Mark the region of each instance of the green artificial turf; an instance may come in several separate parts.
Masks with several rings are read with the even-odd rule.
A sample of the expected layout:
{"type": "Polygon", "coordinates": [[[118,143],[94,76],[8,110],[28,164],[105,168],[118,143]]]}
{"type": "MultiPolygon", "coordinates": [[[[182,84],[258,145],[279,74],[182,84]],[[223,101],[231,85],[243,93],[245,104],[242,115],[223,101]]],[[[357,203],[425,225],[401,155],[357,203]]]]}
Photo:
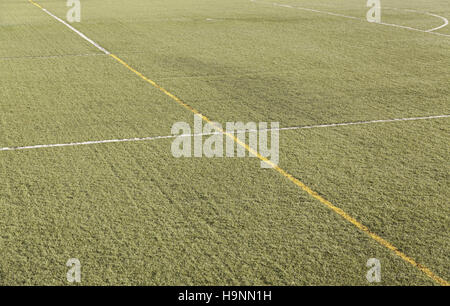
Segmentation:
{"type": "MultiPolygon", "coordinates": [[[[433,285],[437,283],[273,170],[261,168],[256,158],[173,158],[170,139],[7,151],[0,151],[0,285],[66,285],[67,259],[78,258],[82,266],[82,285],[376,285],[366,280],[368,258],[377,258],[381,261],[382,285],[433,285]]],[[[353,16],[360,20],[271,5],[271,1],[226,0],[91,0],[82,2],[82,22],[71,24],[88,37],[216,122],[278,122],[285,127],[450,114],[450,37],[365,22],[366,1],[291,0],[278,3],[353,16]]],[[[193,114],[26,0],[1,0],[0,13],[0,148],[169,135],[175,122],[193,122],[193,114]]],[[[449,118],[280,131],[280,167],[285,170],[441,278],[450,281],[449,118]]],[[[422,11],[450,18],[450,6],[447,0],[383,1],[383,22],[426,30],[439,26],[443,21],[422,11]]],[[[67,12],[66,1],[41,0],[36,2],[64,20],[67,12]]],[[[450,36],[450,25],[435,32],[450,36]]]]}

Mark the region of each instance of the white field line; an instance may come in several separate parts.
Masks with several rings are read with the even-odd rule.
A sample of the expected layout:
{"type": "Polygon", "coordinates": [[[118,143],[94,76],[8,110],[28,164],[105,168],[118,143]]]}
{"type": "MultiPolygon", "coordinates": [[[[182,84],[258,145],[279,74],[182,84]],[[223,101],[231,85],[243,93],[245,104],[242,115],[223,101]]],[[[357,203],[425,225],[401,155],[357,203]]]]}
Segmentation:
{"type": "MultiPolygon", "coordinates": [[[[57,144],[37,145],[17,147],[8,147],[0,148],[0,151],[12,151],[43,148],[64,147],[86,145],[112,143],[146,141],[161,139],[166,139],[178,137],[192,137],[197,135],[193,134],[189,134],[185,135],[177,135],[157,136],[140,138],[118,139],[91,141],[57,144]]],[[[429,119],[446,118],[450,117],[450,115],[439,115],[437,116],[402,118],[366,121],[342,123],[324,124],[320,125],[302,126],[281,128],[275,129],[281,131],[286,130],[291,130],[306,129],[345,126],[378,123],[383,123],[403,121],[424,120],[429,119]]],[[[42,10],[50,16],[63,24],[101,51],[107,55],[112,54],[66,22],[38,5],[33,0],[28,0],[33,4],[42,10]]],[[[300,9],[320,13],[324,13],[330,15],[361,20],[359,18],[345,15],[305,8],[286,6],[287,7],[300,9]]],[[[223,132],[214,132],[210,133],[198,134],[199,135],[209,135],[220,134],[223,132]]],[[[237,133],[256,132],[256,131],[237,131],[237,133]]],[[[284,6],[284,5],[274,3],[273,5],[284,6]]],[[[251,0],[252,2],[256,2],[256,0],[251,0]]],[[[428,32],[434,34],[439,34],[432,32],[428,32]]],[[[422,30],[414,29],[423,32],[422,30]]],[[[275,130],[273,129],[266,129],[269,130],[275,130]]],[[[450,36],[450,35],[443,35],[446,36],[450,36]]]]}
{"type": "Polygon", "coordinates": [[[445,17],[435,14],[427,12],[423,12],[411,9],[406,9],[391,7],[383,6],[383,8],[394,10],[398,10],[410,12],[432,16],[440,19],[444,21],[444,25],[443,23],[442,25],[425,31],[426,32],[430,32],[438,30],[445,27],[449,24],[449,22],[445,17]]]}
{"type": "Polygon", "coordinates": [[[449,23],[448,19],[446,19],[446,18],[439,15],[434,14],[430,13],[427,13],[427,15],[430,15],[435,17],[440,18],[444,21],[444,24],[440,26],[426,31],[426,32],[430,32],[438,30],[447,26],[449,23]]]}
{"type": "MultiPolygon", "coordinates": [[[[56,144],[36,145],[16,147],[6,147],[0,148],[0,151],[12,151],[36,149],[63,147],[67,147],[111,143],[134,142],[151,141],[161,139],[169,139],[181,137],[208,136],[222,134],[222,132],[210,132],[212,133],[189,134],[158,136],[147,137],[139,138],[117,139],[104,140],[90,141],[56,144]]],[[[425,120],[444,118],[449,118],[450,115],[435,115],[437,116],[418,117],[387,119],[354,122],[336,123],[316,125],[287,127],[274,129],[270,128],[262,130],[246,130],[236,131],[237,134],[264,131],[272,131],[276,130],[280,131],[295,130],[321,128],[336,127],[382,123],[386,123],[410,121],[425,120]]]]}
{"type": "MultiPolygon", "coordinates": [[[[444,280],[435,275],[427,268],[419,264],[405,254],[398,250],[397,248],[381,237],[370,231],[367,227],[360,223],[341,209],[335,206],[331,203],[312,190],[310,188],[287,172],[275,165],[277,171],[296,185],[326,206],[367,234],[373,239],[385,247],[393,252],[402,259],[423,272],[432,279],[440,284],[448,285],[447,281],[444,280]]],[[[68,27],[80,36],[92,44],[104,53],[111,56],[110,52],[100,46],[80,32],[46,10],[32,0],[28,1],[38,7],[48,14],[68,27]]],[[[359,123],[360,124],[399,121],[414,120],[411,118],[405,118],[403,119],[377,120],[373,122],[368,121],[359,123]]],[[[115,59],[120,62],[143,79],[150,83],[143,75],[129,66],[118,58],[115,59]]],[[[116,142],[133,141],[132,139],[124,139],[122,140],[98,141],[92,141],[88,143],[116,142]]],[[[317,126],[317,127],[334,126],[340,126],[345,125],[342,123],[340,124],[331,124],[317,126]]],[[[0,148],[0,151],[13,150],[20,150],[20,146],[19,148],[0,148]]],[[[167,95],[171,95],[174,100],[178,98],[166,91],[167,95]]],[[[436,117],[450,117],[450,115],[442,115],[440,116],[433,116],[436,117]]],[[[42,145],[39,147],[51,147],[52,145],[42,145]]],[[[247,151],[251,152],[251,148],[249,148],[245,144],[247,151]]],[[[259,156],[260,159],[268,163],[262,156],[259,156]]],[[[431,117],[422,117],[422,119],[431,119],[431,117]]],[[[358,124],[358,123],[350,123],[346,125],[358,124]]],[[[215,133],[225,134],[223,131],[215,133]]],[[[30,146],[27,148],[34,148],[37,146],[30,146]]],[[[62,144],[58,145],[53,145],[54,146],[65,146],[62,144]]],[[[161,138],[175,136],[162,136],[161,138]]],[[[155,139],[158,137],[150,137],[149,138],[155,139]]],[[[296,127],[298,129],[307,127],[296,127]]],[[[78,144],[88,144],[86,142],[78,144]]],[[[240,143],[237,139],[235,142],[240,143]]],[[[139,140],[139,138],[135,138],[135,140],[139,140]]],[[[310,125],[308,128],[313,128],[310,125]]],[[[294,127],[289,129],[296,129],[294,127]]],[[[420,120],[418,117],[416,120],[420,120]]]]}
{"type": "MultiPolygon", "coordinates": [[[[109,55],[110,55],[110,52],[104,48],[99,45],[95,42],[82,33],[66,22],[60,18],[56,16],[44,8],[38,6],[39,8],[53,18],[60,22],[66,26],[78,35],[104,53],[104,54],[109,55]]],[[[35,5],[36,5],[33,1],[29,1],[32,3],[35,5]]]]}
{"type": "MultiPolygon", "coordinates": [[[[305,11],[312,12],[334,16],[361,21],[365,21],[367,20],[353,16],[351,16],[337,13],[302,7],[289,5],[276,3],[268,3],[255,0],[250,0],[251,2],[265,4],[270,4],[274,6],[282,7],[301,10],[305,11]]],[[[405,29],[424,33],[428,33],[440,36],[450,37],[450,34],[445,34],[439,33],[434,31],[442,28],[448,25],[448,20],[441,16],[430,13],[425,13],[425,14],[443,19],[444,20],[444,24],[436,28],[428,30],[423,30],[411,27],[394,24],[381,22],[379,23],[373,23],[388,26],[405,29]]]]}

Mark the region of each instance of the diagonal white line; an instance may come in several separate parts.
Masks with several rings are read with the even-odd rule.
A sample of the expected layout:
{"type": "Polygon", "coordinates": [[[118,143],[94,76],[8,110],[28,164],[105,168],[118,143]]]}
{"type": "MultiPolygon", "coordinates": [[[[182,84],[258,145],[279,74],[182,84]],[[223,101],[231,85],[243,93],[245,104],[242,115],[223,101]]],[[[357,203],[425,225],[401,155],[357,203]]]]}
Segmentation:
{"type": "Polygon", "coordinates": [[[88,42],[107,55],[110,55],[110,52],[95,42],[66,22],[60,18],[56,16],[50,12],[48,10],[37,5],[31,0],[29,0],[31,3],[38,7],[43,11],[53,18],[60,22],[66,26],[71,30],[88,42]]]}
{"type": "MultiPolygon", "coordinates": [[[[180,137],[184,137],[205,136],[222,134],[222,132],[210,132],[212,133],[189,134],[175,135],[157,136],[138,138],[118,139],[102,140],[55,144],[37,145],[0,148],[0,151],[12,151],[36,149],[77,146],[88,145],[112,143],[133,142],[151,141],[161,139],[168,139],[180,137]]],[[[352,122],[336,123],[316,125],[287,127],[283,128],[256,130],[246,130],[236,131],[236,133],[244,133],[264,131],[270,131],[277,130],[281,131],[294,130],[319,128],[336,127],[359,125],[398,122],[407,121],[426,120],[444,118],[449,118],[450,115],[435,115],[437,116],[418,117],[387,119],[352,122]]]]}
{"type": "MultiPolygon", "coordinates": [[[[90,141],[56,144],[36,145],[16,147],[8,147],[0,148],[0,151],[11,151],[35,149],[46,148],[63,147],[87,145],[111,143],[132,142],[157,140],[158,139],[166,139],[178,137],[191,137],[199,135],[206,135],[223,134],[220,132],[214,132],[210,133],[179,135],[156,136],[139,138],[117,139],[90,141]]],[[[424,120],[429,119],[446,118],[450,117],[450,115],[437,115],[439,116],[417,117],[407,118],[387,119],[367,121],[340,123],[324,124],[320,125],[302,126],[271,129],[266,130],[293,130],[318,128],[333,127],[368,124],[375,123],[384,123],[401,121],[424,120]]],[[[66,22],[53,14],[33,1],[28,0],[33,4],[55,19],[63,24],[101,51],[105,54],[109,55],[112,54],[66,22]]],[[[361,20],[360,18],[329,12],[322,11],[311,9],[273,3],[273,5],[278,6],[293,8],[336,16],[361,20]]],[[[417,29],[395,25],[391,25],[422,32],[427,32],[417,29]]],[[[257,130],[238,131],[236,133],[256,132],[257,130]]],[[[426,33],[438,34],[446,36],[450,36],[443,34],[431,32],[426,33]]],[[[258,2],[255,0],[250,0],[253,2],[258,2]]]]}

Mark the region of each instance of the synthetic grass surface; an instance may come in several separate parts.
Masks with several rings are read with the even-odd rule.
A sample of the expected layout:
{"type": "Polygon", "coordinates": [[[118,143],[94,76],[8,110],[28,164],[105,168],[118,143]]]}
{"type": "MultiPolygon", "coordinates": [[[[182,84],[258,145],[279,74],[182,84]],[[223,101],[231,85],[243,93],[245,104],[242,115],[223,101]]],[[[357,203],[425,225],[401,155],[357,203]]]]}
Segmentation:
{"type": "MultiPolygon", "coordinates": [[[[430,278],[386,249],[274,171],[261,169],[256,158],[173,158],[170,139],[134,143],[109,144],[24,151],[0,151],[0,283],[4,285],[27,284],[66,284],[66,260],[78,257],[82,265],[82,284],[223,285],[366,285],[367,259],[374,257],[381,261],[383,285],[435,285],[430,278]]],[[[282,3],[359,17],[362,21],[274,6],[270,2],[230,1],[100,1],[82,1],[82,22],[73,24],[80,31],[215,121],[279,121],[282,127],[449,114],[450,38],[364,22],[365,1],[281,1],[282,3]]],[[[30,3],[22,0],[5,0],[0,5],[0,115],[0,147],[168,135],[174,122],[192,122],[193,115],[30,3]]],[[[445,280],[449,279],[449,133],[448,118],[434,120],[280,132],[280,166],[445,280]]],[[[443,23],[438,19],[422,14],[386,9],[383,21],[427,30],[443,23]]],[[[390,7],[414,9],[450,17],[448,1],[408,1],[383,1],[390,7]]],[[[61,18],[66,18],[65,1],[41,1],[37,2],[61,18]]],[[[438,31],[450,35],[448,27],[438,31]]]]}

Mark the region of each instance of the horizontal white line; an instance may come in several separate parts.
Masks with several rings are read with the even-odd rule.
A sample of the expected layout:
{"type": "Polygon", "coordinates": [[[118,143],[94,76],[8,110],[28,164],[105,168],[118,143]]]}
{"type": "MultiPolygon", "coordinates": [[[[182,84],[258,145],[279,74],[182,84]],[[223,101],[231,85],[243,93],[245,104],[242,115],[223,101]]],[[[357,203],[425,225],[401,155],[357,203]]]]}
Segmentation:
{"type": "MultiPolygon", "coordinates": [[[[178,136],[170,135],[168,136],[159,136],[139,138],[121,139],[114,139],[106,140],[92,141],[78,142],[58,144],[38,145],[27,146],[19,147],[10,147],[0,148],[0,151],[10,151],[19,150],[36,149],[45,148],[64,147],[75,146],[86,145],[99,144],[112,143],[129,142],[146,141],[159,139],[174,138],[178,136]]],[[[183,136],[193,136],[191,135],[180,135],[183,136]]]]}
{"type": "MultiPolygon", "coordinates": [[[[357,17],[330,12],[324,11],[308,8],[301,7],[288,5],[283,4],[273,3],[274,6],[284,7],[286,8],[297,9],[312,12],[325,14],[333,16],[342,17],[350,19],[362,20],[362,19],[357,17]]],[[[253,2],[258,2],[255,0],[250,0],[253,2]]]]}
{"type": "MultiPolygon", "coordinates": [[[[162,139],[169,139],[179,137],[184,137],[205,136],[221,134],[223,132],[211,132],[213,133],[189,134],[177,135],[157,136],[138,138],[120,139],[116,139],[92,141],[78,142],[58,144],[36,145],[17,147],[8,147],[0,148],[0,151],[11,151],[35,149],[76,146],[112,143],[148,141],[162,139]]],[[[350,122],[303,126],[288,127],[273,129],[266,129],[266,131],[278,130],[281,131],[291,130],[310,129],[317,128],[336,127],[356,125],[397,122],[407,121],[424,120],[444,118],[449,118],[450,115],[435,115],[437,116],[418,117],[386,119],[366,121],[350,122]]],[[[244,131],[236,131],[240,133],[257,132],[261,130],[246,130],[244,131]]]]}
{"type": "Polygon", "coordinates": [[[359,125],[379,123],[387,123],[407,121],[425,120],[434,119],[445,118],[449,118],[450,116],[450,115],[435,115],[437,116],[417,117],[403,118],[389,119],[385,119],[366,121],[353,122],[341,123],[326,124],[318,125],[307,126],[293,127],[281,128],[278,130],[287,130],[308,129],[314,128],[337,127],[344,126],[359,125]]]}

